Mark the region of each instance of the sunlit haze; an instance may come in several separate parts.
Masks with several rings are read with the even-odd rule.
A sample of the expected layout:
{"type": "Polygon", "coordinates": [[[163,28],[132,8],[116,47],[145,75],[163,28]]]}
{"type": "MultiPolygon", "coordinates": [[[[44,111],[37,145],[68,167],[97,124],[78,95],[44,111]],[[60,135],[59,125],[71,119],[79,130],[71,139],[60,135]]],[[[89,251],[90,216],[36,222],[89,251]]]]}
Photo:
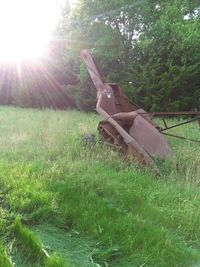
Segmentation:
{"type": "Polygon", "coordinates": [[[30,59],[34,59],[41,56],[42,53],[45,53],[45,49],[46,49],[52,33],[59,18],[61,6],[64,2],[64,0],[20,0],[16,1],[10,0],[0,0],[0,61],[14,61],[19,62],[23,60],[30,59]]]}

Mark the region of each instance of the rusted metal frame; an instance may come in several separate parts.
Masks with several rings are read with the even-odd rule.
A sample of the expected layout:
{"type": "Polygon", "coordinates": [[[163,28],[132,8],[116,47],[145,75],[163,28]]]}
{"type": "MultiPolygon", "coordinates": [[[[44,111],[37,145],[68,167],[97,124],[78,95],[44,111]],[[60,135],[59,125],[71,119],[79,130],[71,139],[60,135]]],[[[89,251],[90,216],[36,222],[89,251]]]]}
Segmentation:
{"type": "Polygon", "coordinates": [[[163,117],[162,119],[166,129],[167,128],[168,128],[165,118],[163,117]]]}
{"type": "Polygon", "coordinates": [[[174,125],[171,126],[160,130],[160,132],[163,132],[170,129],[181,126],[182,125],[184,125],[192,122],[198,120],[200,120],[200,117],[196,117],[198,118],[194,118],[190,120],[184,122],[174,125]]]}
{"type": "MultiPolygon", "coordinates": [[[[86,63],[89,72],[93,82],[97,90],[97,96],[98,100],[96,108],[97,112],[103,117],[106,122],[115,128],[116,132],[123,138],[122,145],[125,145],[127,155],[133,155],[137,160],[143,164],[150,165],[158,172],[157,167],[153,159],[154,156],[157,155],[165,158],[171,155],[172,153],[171,149],[167,142],[164,138],[160,133],[148,114],[142,109],[140,109],[138,105],[132,104],[128,101],[128,98],[124,96],[120,87],[116,84],[107,83],[106,80],[99,70],[92,56],[87,50],[81,52],[81,56],[86,63]],[[125,128],[126,124],[122,126],[122,123],[115,120],[114,115],[119,115],[120,112],[124,113],[123,115],[129,116],[132,111],[138,114],[134,124],[133,123],[130,129],[126,127],[125,128]],[[117,107],[120,106],[120,109],[117,107]],[[152,140],[151,142],[148,140],[152,140]]],[[[110,131],[107,135],[111,136],[110,131]]]]}
{"type": "Polygon", "coordinates": [[[86,50],[82,50],[81,55],[82,58],[86,64],[87,67],[92,80],[94,84],[97,89],[98,93],[99,92],[103,91],[103,86],[106,82],[106,79],[101,71],[97,65],[95,60],[93,56],[86,50]]]}
{"type": "Polygon", "coordinates": [[[184,137],[172,134],[166,133],[165,132],[162,134],[169,136],[181,139],[194,142],[199,143],[200,143],[200,140],[197,140],[184,137]]]}
{"type": "Polygon", "coordinates": [[[148,113],[152,116],[171,116],[169,115],[173,116],[177,116],[188,115],[199,115],[200,117],[200,111],[181,111],[177,112],[150,112],[148,113]]]}
{"type": "MultiPolygon", "coordinates": [[[[175,116],[173,117],[178,116],[182,116],[186,115],[189,116],[193,116],[197,115],[196,116],[200,115],[200,111],[180,111],[178,112],[145,112],[147,113],[142,112],[141,114],[149,114],[149,115],[153,120],[153,117],[161,117],[165,125],[164,119],[164,116],[175,116]]],[[[199,127],[200,127],[200,117],[198,118],[197,116],[197,119],[199,127]]],[[[167,128],[166,124],[165,127],[167,128]]],[[[140,114],[140,112],[137,113],[140,114]]]]}
{"type": "Polygon", "coordinates": [[[102,95],[100,95],[100,96],[97,103],[96,109],[100,115],[101,114],[105,119],[105,120],[115,127],[115,128],[123,138],[125,143],[128,145],[133,145],[138,152],[139,154],[143,155],[144,158],[147,163],[153,167],[157,172],[157,169],[153,160],[149,154],[138,144],[136,140],[131,137],[114,119],[106,112],[102,109],[100,103],[101,103],[102,95]]]}
{"type": "MultiPolygon", "coordinates": [[[[91,67],[87,65],[88,70],[92,72],[97,76],[98,76],[98,77],[101,81],[105,83],[104,78],[105,77],[102,77],[100,73],[99,73],[97,69],[95,69],[95,70],[91,68],[91,67]]],[[[97,67],[97,66],[96,65],[96,67],[97,67]]]]}

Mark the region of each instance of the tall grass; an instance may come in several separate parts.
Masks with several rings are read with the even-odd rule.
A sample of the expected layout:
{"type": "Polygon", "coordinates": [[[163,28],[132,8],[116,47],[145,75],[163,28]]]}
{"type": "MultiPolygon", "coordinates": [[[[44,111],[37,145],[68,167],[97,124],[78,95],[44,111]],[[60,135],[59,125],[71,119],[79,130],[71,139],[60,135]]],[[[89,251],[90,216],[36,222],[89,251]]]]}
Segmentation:
{"type": "MultiPolygon", "coordinates": [[[[92,255],[93,259],[103,266],[142,266],[194,266],[199,262],[200,216],[200,196],[199,192],[200,168],[199,145],[172,139],[169,139],[175,152],[174,158],[167,161],[159,161],[158,164],[161,171],[161,177],[155,177],[150,171],[140,168],[136,162],[125,162],[122,156],[115,151],[98,143],[92,144],[85,143],[83,136],[88,133],[96,133],[96,127],[100,118],[94,114],[86,114],[74,111],[69,112],[48,110],[42,111],[5,107],[0,109],[0,147],[1,151],[0,168],[0,183],[4,201],[12,212],[21,216],[27,225],[48,222],[64,228],[68,231],[74,230],[79,231],[95,239],[99,244],[99,250],[92,255]]],[[[200,132],[196,124],[192,124],[177,130],[180,134],[200,139],[200,132]]],[[[57,255],[49,265],[57,262],[57,255]]]]}
{"type": "Polygon", "coordinates": [[[7,254],[6,250],[2,243],[0,243],[0,267],[13,267],[13,266],[10,259],[7,254]]]}

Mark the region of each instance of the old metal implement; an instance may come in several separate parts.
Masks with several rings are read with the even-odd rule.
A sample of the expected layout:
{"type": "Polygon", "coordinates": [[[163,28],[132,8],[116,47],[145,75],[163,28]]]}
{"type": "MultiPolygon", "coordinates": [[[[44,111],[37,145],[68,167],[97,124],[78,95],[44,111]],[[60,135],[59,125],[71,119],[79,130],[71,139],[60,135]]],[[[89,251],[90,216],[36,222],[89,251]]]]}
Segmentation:
{"type": "Polygon", "coordinates": [[[146,112],[135,103],[130,101],[123,93],[121,87],[114,83],[108,83],[98,67],[93,57],[89,51],[83,50],[81,53],[81,57],[85,63],[92,80],[97,90],[97,98],[96,111],[102,116],[104,120],[100,122],[98,127],[102,140],[120,149],[128,155],[130,155],[137,159],[140,163],[152,166],[156,168],[154,158],[158,157],[163,159],[171,157],[173,154],[172,149],[162,133],[163,130],[158,127],[152,120],[153,116],[159,115],[155,113],[151,114],[146,112]]]}

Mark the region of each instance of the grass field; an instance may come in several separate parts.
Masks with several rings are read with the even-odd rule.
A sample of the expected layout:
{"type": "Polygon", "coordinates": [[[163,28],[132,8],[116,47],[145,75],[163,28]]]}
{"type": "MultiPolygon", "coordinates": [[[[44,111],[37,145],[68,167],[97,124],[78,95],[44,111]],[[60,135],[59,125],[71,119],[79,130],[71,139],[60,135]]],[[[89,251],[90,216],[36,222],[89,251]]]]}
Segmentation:
{"type": "MultiPolygon", "coordinates": [[[[92,144],[86,144],[83,138],[84,134],[92,133],[97,136],[96,127],[100,118],[95,114],[86,114],[75,111],[63,111],[22,109],[9,107],[0,107],[0,254],[0,267],[31,267],[41,266],[54,267],[58,266],[73,267],[95,266],[138,267],[195,267],[200,266],[200,152],[200,145],[184,141],[169,139],[176,154],[172,160],[158,162],[161,173],[159,178],[148,170],[142,169],[134,162],[125,162],[122,156],[109,148],[98,143],[92,144]]],[[[196,123],[179,128],[177,132],[195,139],[200,139],[200,130],[196,123]]]]}

